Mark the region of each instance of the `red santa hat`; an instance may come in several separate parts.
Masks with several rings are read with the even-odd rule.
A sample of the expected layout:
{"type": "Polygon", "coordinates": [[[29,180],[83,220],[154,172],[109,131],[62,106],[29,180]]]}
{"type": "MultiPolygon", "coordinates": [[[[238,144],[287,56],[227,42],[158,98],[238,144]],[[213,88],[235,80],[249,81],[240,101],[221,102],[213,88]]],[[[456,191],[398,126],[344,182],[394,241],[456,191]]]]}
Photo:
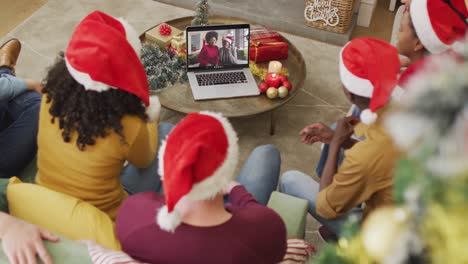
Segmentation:
{"type": "Polygon", "coordinates": [[[119,89],[135,95],[141,99],[147,107],[146,113],[151,121],[155,120],[159,117],[160,105],[158,98],[153,95],[150,100],[149,91],[149,86],[146,74],[143,66],[139,58],[139,53],[141,49],[141,43],[135,30],[124,19],[117,19],[100,11],[94,11],[88,15],[79,23],[75,29],[65,52],[65,60],[66,66],[71,76],[87,90],[102,92],[108,91],[110,89],[119,89]]]}
{"type": "Polygon", "coordinates": [[[433,54],[438,54],[446,50],[454,48],[460,45],[460,40],[464,38],[467,30],[466,18],[468,17],[468,11],[464,0],[412,0],[410,6],[410,14],[417,35],[420,40],[426,49],[433,54]],[[450,1],[451,7],[447,1],[450,1]]]}
{"type": "Polygon", "coordinates": [[[223,36],[223,41],[225,41],[231,44],[232,46],[233,40],[233,35],[231,34],[226,35],[224,38],[223,36]]]}
{"type": "Polygon", "coordinates": [[[181,199],[188,199],[194,201],[210,199],[220,192],[225,185],[233,180],[238,158],[238,138],[230,122],[219,114],[210,112],[189,113],[170,133],[162,144],[158,155],[159,159],[159,173],[162,179],[166,205],[159,209],[157,216],[157,222],[161,229],[172,232],[181,222],[181,217],[176,207],[181,199]]]}
{"type": "Polygon", "coordinates": [[[364,97],[370,98],[369,108],[362,111],[360,117],[362,122],[366,124],[372,124],[377,118],[376,111],[382,107],[385,106],[391,95],[393,90],[397,83],[397,78],[400,68],[400,63],[397,49],[393,46],[386,42],[378,39],[370,38],[359,38],[351,41],[346,44],[341,51],[340,56],[339,68],[341,80],[345,88],[352,93],[364,97]]]}

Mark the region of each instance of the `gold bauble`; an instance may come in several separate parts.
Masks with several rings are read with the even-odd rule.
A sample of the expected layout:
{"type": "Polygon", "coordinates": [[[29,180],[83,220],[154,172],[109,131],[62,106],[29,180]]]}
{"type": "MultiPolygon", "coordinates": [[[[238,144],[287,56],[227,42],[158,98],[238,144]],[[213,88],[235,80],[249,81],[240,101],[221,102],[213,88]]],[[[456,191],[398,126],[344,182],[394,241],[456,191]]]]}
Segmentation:
{"type": "Polygon", "coordinates": [[[376,261],[381,262],[393,252],[394,247],[398,242],[399,238],[405,230],[406,225],[408,218],[408,214],[406,210],[401,208],[388,207],[384,207],[375,211],[368,216],[362,227],[362,239],[364,247],[369,255],[376,261]]]}
{"type": "Polygon", "coordinates": [[[285,98],[288,94],[289,92],[287,88],[283,86],[282,86],[278,88],[278,96],[281,98],[285,98]]]}
{"type": "Polygon", "coordinates": [[[278,97],[278,89],[273,87],[271,87],[267,89],[266,94],[269,99],[274,99],[278,97]]]}

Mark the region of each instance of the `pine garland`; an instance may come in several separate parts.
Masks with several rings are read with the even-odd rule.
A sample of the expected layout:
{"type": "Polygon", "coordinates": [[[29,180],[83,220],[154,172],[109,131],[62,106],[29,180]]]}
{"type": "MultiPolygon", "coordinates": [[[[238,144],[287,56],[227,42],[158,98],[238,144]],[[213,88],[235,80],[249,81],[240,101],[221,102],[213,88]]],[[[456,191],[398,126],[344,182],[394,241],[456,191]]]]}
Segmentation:
{"type": "Polygon", "coordinates": [[[201,0],[196,4],[196,8],[194,17],[192,21],[191,25],[196,26],[203,26],[208,25],[208,20],[209,12],[210,6],[209,8],[208,0],[201,0]]]}
{"type": "Polygon", "coordinates": [[[172,85],[179,81],[184,82],[188,80],[185,68],[185,61],[181,57],[175,56],[171,58],[167,50],[161,49],[156,45],[152,44],[145,44],[142,49],[141,58],[142,63],[146,72],[151,91],[157,91],[167,87],[168,85],[172,85]]]}

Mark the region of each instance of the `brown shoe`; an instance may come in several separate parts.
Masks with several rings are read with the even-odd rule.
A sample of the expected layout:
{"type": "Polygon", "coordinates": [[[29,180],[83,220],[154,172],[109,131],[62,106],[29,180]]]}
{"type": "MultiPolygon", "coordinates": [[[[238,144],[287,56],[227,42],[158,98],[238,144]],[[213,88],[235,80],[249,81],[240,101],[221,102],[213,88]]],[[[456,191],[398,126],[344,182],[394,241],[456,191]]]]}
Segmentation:
{"type": "Polygon", "coordinates": [[[324,241],[329,242],[337,242],[338,240],[338,236],[332,231],[325,226],[320,226],[318,230],[320,236],[324,241]]]}
{"type": "Polygon", "coordinates": [[[0,47],[0,67],[5,66],[6,66],[14,70],[21,48],[21,44],[19,40],[17,39],[11,39],[6,42],[0,47]]]}

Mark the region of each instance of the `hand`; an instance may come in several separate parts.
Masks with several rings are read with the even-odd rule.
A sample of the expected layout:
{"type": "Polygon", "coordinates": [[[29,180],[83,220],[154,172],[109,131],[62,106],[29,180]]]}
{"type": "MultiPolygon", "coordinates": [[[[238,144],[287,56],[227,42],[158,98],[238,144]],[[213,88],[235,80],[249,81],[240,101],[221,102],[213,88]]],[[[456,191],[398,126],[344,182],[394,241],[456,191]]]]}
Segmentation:
{"type": "Polygon", "coordinates": [[[1,224],[5,224],[5,231],[2,235],[2,244],[3,250],[9,261],[9,263],[18,264],[36,264],[36,254],[46,264],[53,264],[52,259],[46,250],[43,243],[42,238],[54,242],[58,242],[59,238],[50,232],[16,218],[8,216],[8,219],[1,224]]]}
{"type": "Polygon", "coordinates": [[[25,79],[27,88],[29,90],[35,91],[40,94],[41,94],[43,87],[44,89],[45,84],[39,81],[31,79],[25,79]]]}
{"type": "Polygon", "coordinates": [[[335,144],[340,146],[344,144],[350,138],[354,131],[354,126],[360,121],[358,117],[354,116],[350,116],[339,120],[337,123],[337,126],[335,132],[331,141],[331,144],[335,144]]]}
{"type": "Polygon", "coordinates": [[[316,123],[309,125],[302,129],[300,133],[301,141],[306,144],[312,144],[316,142],[320,142],[328,144],[330,143],[333,137],[334,133],[334,131],[327,126],[322,123],[316,123]]]}
{"type": "Polygon", "coordinates": [[[399,55],[399,59],[400,61],[401,67],[407,67],[411,64],[411,60],[407,57],[403,55],[399,55]]]}
{"type": "Polygon", "coordinates": [[[241,184],[235,181],[232,181],[226,185],[222,190],[222,193],[225,195],[231,194],[230,193],[234,187],[241,185],[241,184]]]}

